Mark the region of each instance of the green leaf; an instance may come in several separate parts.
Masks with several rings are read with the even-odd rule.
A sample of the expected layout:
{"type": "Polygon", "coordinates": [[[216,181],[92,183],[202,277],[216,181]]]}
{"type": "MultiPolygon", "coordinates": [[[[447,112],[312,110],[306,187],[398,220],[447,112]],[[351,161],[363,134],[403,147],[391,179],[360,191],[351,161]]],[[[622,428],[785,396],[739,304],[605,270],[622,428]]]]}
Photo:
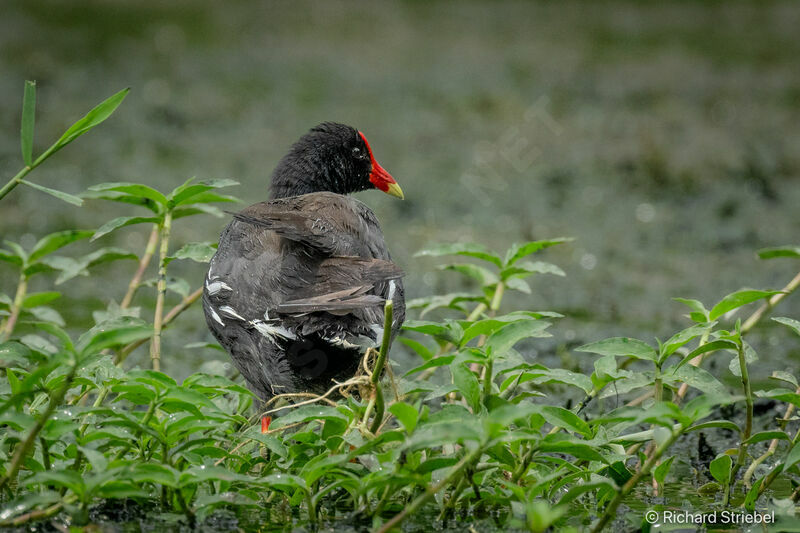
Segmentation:
{"type": "Polygon", "coordinates": [[[504,268],[501,272],[501,279],[505,281],[511,279],[524,278],[537,273],[544,273],[562,276],[567,275],[561,268],[554,264],[540,261],[533,262],[527,261],[522,261],[513,266],[504,268]]]}
{"type": "Polygon", "coordinates": [[[704,323],[709,321],[709,312],[700,301],[694,299],[674,298],[672,299],[687,306],[691,309],[690,318],[696,322],[700,322],[704,323]]]}
{"type": "Polygon", "coordinates": [[[783,471],[785,472],[788,470],[800,461],[800,442],[797,442],[792,448],[787,455],[783,465],[783,471]]]}
{"type": "Polygon", "coordinates": [[[709,316],[709,320],[713,320],[731,311],[747,304],[773,296],[782,292],[780,291],[767,291],[748,289],[742,289],[726,296],[716,305],[711,310],[709,316]]]}
{"type": "Polygon", "coordinates": [[[712,321],[711,323],[694,325],[679,332],[674,335],[661,346],[661,354],[660,359],[663,361],[677,350],[698,336],[702,335],[708,331],[717,323],[712,321]]]}
{"type": "Polygon", "coordinates": [[[544,330],[552,323],[540,320],[522,320],[508,324],[488,336],[485,346],[486,351],[490,350],[494,354],[505,354],[518,342],[527,338],[544,338],[552,336],[544,330]]]}
{"type": "Polygon", "coordinates": [[[273,422],[270,429],[275,429],[299,422],[305,422],[317,420],[326,420],[330,419],[347,421],[347,417],[335,408],[329,406],[309,405],[291,409],[286,415],[282,416],[273,422]]]}
{"type": "Polygon", "coordinates": [[[36,92],[36,81],[25,81],[21,126],[21,148],[23,160],[26,166],[31,167],[33,163],[33,159],[32,155],[34,135],[35,114],[36,92]]]}
{"type": "Polygon", "coordinates": [[[501,267],[502,263],[501,259],[495,254],[484,246],[474,243],[455,243],[438,245],[420,251],[415,254],[415,257],[430,256],[436,257],[450,255],[458,255],[472,257],[495,264],[496,266],[501,267]]]}
{"type": "Polygon", "coordinates": [[[498,279],[496,274],[481,266],[472,264],[452,264],[438,267],[442,270],[446,270],[458,272],[470,278],[477,280],[482,285],[491,285],[497,283],[498,279]]]}
{"type": "Polygon", "coordinates": [[[454,362],[450,367],[454,383],[471,408],[474,413],[479,413],[481,408],[480,395],[480,386],[477,376],[467,367],[465,363],[454,362]]]}
{"type": "Polygon", "coordinates": [[[726,340],[716,340],[711,342],[701,345],[684,357],[676,367],[678,369],[699,355],[709,352],[723,349],[736,351],[738,348],[734,342],[726,340]]]}
{"type": "Polygon", "coordinates": [[[162,485],[174,488],[178,486],[178,472],[170,466],[153,463],[146,463],[134,462],[132,471],[128,475],[131,481],[138,483],[152,483],[155,485],[162,485]]]}
{"type": "Polygon", "coordinates": [[[792,384],[796,388],[800,387],[796,378],[791,374],[787,372],[783,371],[774,371],[770,377],[774,379],[786,382],[792,384]]]}
{"type": "Polygon", "coordinates": [[[160,192],[146,185],[128,182],[111,182],[94,185],[90,187],[88,191],[94,191],[98,192],[107,191],[114,191],[124,193],[136,197],[148,199],[164,206],[167,206],[167,198],[160,192]]]}
{"type": "Polygon", "coordinates": [[[404,402],[399,401],[394,403],[389,407],[389,411],[397,418],[404,427],[407,433],[412,433],[416,427],[419,414],[416,408],[404,402]]]}
{"type": "Polygon", "coordinates": [[[696,431],[713,428],[722,428],[730,430],[740,434],[741,428],[737,425],[727,420],[715,420],[694,425],[690,427],[685,431],[689,432],[696,431]]]}
{"type": "Polygon", "coordinates": [[[216,243],[208,242],[198,242],[194,243],[189,243],[180,248],[177,252],[167,258],[167,262],[178,259],[190,259],[197,262],[204,263],[208,263],[216,252],[216,243]]]}
{"type": "Polygon", "coordinates": [[[22,308],[29,309],[43,305],[55,300],[61,297],[61,293],[53,291],[44,292],[30,293],[29,292],[23,301],[22,308]]]}
{"type": "Polygon", "coordinates": [[[460,345],[463,346],[473,339],[482,335],[489,335],[497,331],[510,323],[521,321],[527,321],[532,320],[532,317],[521,315],[507,315],[499,317],[480,320],[473,322],[464,330],[460,345]]]}
{"type": "Polygon", "coordinates": [[[406,320],[402,329],[409,331],[414,331],[435,337],[442,340],[456,344],[459,344],[464,331],[460,324],[454,321],[447,321],[441,323],[417,320],[406,320]]]}
{"type": "Polygon", "coordinates": [[[93,232],[89,230],[67,230],[49,234],[37,242],[30,254],[29,261],[32,263],[45,256],[67,245],[82,239],[86,239],[92,236],[93,232]]]}
{"type": "Polygon", "coordinates": [[[23,262],[23,257],[11,252],[6,250],[0,249],[0,261],[1,261],[17,266],[22,266],[23,262]]]}
{"type": "MultiPolygon", "coordinates": [[[[745,364],[750,365],[758,360],[758,356],[755,351],[749,344],[745,343],[744,346],[744,354],[745,364]]],[[[741,377],[741,371],[739,358],[737,353],[731,360],[729,364],[729,368],[732,373],[737,377],[741,377]]]]}
{"type": "Polygon", "coordinates": [[[80,197],[34,183],[27,180],[21,180],[20,182],[30,187],[50,195],[73,205],[82,206],[83,201],[80,197]]]}
{"type": "Polygon", "coordinates": [[[785,325],[792,329],[796,334],[800,335],[800,321],[785,317],[776,317],[771,319],[785,325]]]}
{"type": "MultiPolygon", "coordinates": [[[[90,189],[80,194],[82,199],[100,199],[144,207],[156,214],[161,214],[161,204],[147,197],[134,196],[130,194],[122,192],[110,190],[102,190],[94,191],[90,189]]],[[[177,217],[173,216],[173,219],[177,217]]]]}
{"type": "Polygon", "coordinates": [[[670,468],[675,457],[672,456],[667,459],[657,466],[653,472],[653,476],[657,483],[663,485],[667,474],[670,468]]]}
{"type": "Polygon", "coordinates": [[[515,244],[507,251],[504,263],[504,266],[510,266],[517,262],[520,259],[548,247],[574,240],[570,238],[555,238],[555,239],[532,241],[524,243],[519,243],[515,244]]]}
{"type": "Polygon", "coordinates": [[[144,217],[124,216],[115,218],[104,224],[99,228],[97,230],[91,238],[91,242],[119,228],[131,225],[143,223],[151,223],[156,224],[161,220],[157,217],[144,217]]]}
{"type": "Polygon", "coordinates": [[[751,444],[775,439],[782,440],[791,440],[789,436],[785,432],[772,430],[774,431],[762,431],[754,434],[749,438],[742,444],[751,444]]]}
{"type": "Polygon", "coordinates": [[[800,258],[800,247],[794,246],[784,246],[782,247],[767,248],[757,251],[759,258],[764,259],[769,259],[781,257],[787,257],[800,258]]]}
{"type": "Polygon", "coordinates": [[[216,179],[206,180],[192,184],[192,178],[182,185],[175,189],[168,197],[174,207],[188,203],[194,203],[198,201],[197,196],[209,190],[237,185],[239,185],[239,182],[229,179],[216,179]]]}
{"type": "Polygon", "coordinates": [[[130,317],[120,317],[98,324],[79,338],[77,346],[78,352],[84,355],[92,355],[110,347],[126,344],[147,338],[152,334],[152,327],[141,320],[130,317]]]}
{"type": "Polygon", "coordinates": [[[585,421],[569,410],[557,406],[543,405],[536,405],[535,410],[544,417],[547,422],[554,426],[558,426],[580,434],[587,438],[591,438],[591,430],[589,426],[585,421]]]}
{"type": "Polygon", "coordinates": [[[732,463],[731,457],[723,454],[711,461],[709,467],[711,475],[719,482],[726,485],[730,480],[732,463]]]}
{"type": "Polygon", "coordinates": [[[416,341],[416,340],[404,337],[400,337],[398,340],[403,344],[407,346],[416,352],[424,361],[428,361],[434,357],[434,353],[426,346],[420,342],[416,341]]]}
{"type": "Polygon", "coordinates": [[[78,137],[89,131],[107,119],[123,101],[130,90],[126,88],[110,97],[96,106],[91,110],[86,115],[71,126],[47,152],[53,153],[70,143],[78,137]]]}
{"type": "Polygon", "coordinates": [[[632,338],[622,337],[615,337],[584,345],[575,349],[577,351],[595,353],[600,355],[625,356],[633,357],[638,359],[656,361],[657,359],[657,353],[652,347],[640,340],[632,338]]]}

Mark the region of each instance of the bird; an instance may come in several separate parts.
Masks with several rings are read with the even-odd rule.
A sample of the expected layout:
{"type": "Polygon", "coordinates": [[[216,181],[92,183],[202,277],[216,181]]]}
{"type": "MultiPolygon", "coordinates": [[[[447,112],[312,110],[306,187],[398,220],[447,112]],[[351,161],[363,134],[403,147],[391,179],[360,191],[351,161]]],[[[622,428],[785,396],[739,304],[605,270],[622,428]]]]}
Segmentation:
{"type": "Polygon", "coordinates": [[[334,122],[323,122],[304,134],[278,163],[271,177],[268,200],[252,205],[236,213],[220,235],[218,247],[209,264],[204,283],[202,302],[207,325],[215,338],[228,353],[250,389],[264,402],[280,394],[322,394],[337,382],[345,381],[355,375],[365,351],[379,346],[383,338],[385,301],[392,300],[391,341],[398,334],[405,317],[403,270],[391,259],[378,219],[371,209],[348,194],[376,189],[403,200],[404,194],[396,180],[377,162],[365,135],[354,127],[334,122]]]}

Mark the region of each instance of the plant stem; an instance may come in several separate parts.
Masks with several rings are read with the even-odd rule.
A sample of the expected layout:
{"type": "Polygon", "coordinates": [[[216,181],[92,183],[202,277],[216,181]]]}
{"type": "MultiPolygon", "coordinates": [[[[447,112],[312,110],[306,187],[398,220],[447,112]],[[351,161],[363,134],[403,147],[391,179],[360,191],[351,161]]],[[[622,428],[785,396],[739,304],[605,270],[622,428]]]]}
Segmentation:
{"type": "Polygon", "coordinates": [[[629,479],[617,493],[614,499],[609,503],[600,519],[592,529],[592,533],[597,533],[601,531],[616,514],[616,509],[641,480],[643,477],[647,476],[663,454],[675,441],[683,432],[684,426],[682,425],[677,429],[672,431],[669,438],[656,448],[653,454],[648,459],[640,470],[639,470],[629,479]]]}
{"type": "MultiPolygon", "coordinates": [[[[163,320],[162,329],[171,323],[179,315],[187,309],[202,296],[203,289],[201,287],[186,297],[178,304],[173,307],[166,315],[163,320]]],[[[122,363],[130,353],[140,346],[145,343],[147,339],[143,339],[129,344],[122,348],[119,352],[114,364],[118,365],[122,363]]]]}
{"type": "Polygon", "coordinates": [[[482,444],[466,455],[455,465],[451,469],[446,476],[435,485],[427,488],[424,493],[419,496],[409,504],[400,512],[382,526],[376,533],[386,533],[404,521],[407,517],[415,512],[436,494],[452,482],[457,476],[461,475],[463,470],[482,455],[482,444]]]}
{"type": "MultiPolygon", "coordinates": [[[[775,453],[779,444],[779,439],[773,439],[770,443],[768,450],[761,456],[753,461],[744,475],[743,480],[746,486],[749,486],[751,480],[756,468],[767,459],[775,453]]],[[[785,429],[785,425],[789,420],[795,409],[795,405],[790,403],[787,407],[784,415],[780,422],[781,429],[785,429]]],[[[795,392],[796,394],[800,394],[800,387],[798,387],[795,392]]]]}
{"type": "MultiPolygon", "coordinates": [[[[393,301],[390,299],[386,301],[384,309],[384,325],[383,334],[380,351],[371,375],[371,383],[372,391],[371,404],[373,397],[376,411],[370,430],[373,434],[377,432],[382,422],[385,411],[385,407],[384,398],[380,382],[380,378],[387,359],[391,338],[393,319],[393,301]]],[[[368,409],[364,416],[366,421],[370,410],[368,404],[368,409]]]]}
{"type": "Polygon", "coordinates": [[[156,250],[159,236],[159,224],[154,224],[152,229],[144,252],[140,259],[137,270],[130,282],[126,293],[119,307],[124,309],[129,307],[144,274],[156,250]]]}
{"type": "Polygon", "coordinates": [[[0,333],[0,340],[4,341],[8,340],[12,334],[22,309],[24,300],[27,293],[27,278],[23,272],[21,272],[19,278],[17,289],[11,308],[9,317],[4,324],[1,332],[0,333]]]}
{"type": "Polygon", "coordinates": [[[150,352],[153,370],[160,371],[161,346],[161,337],[163,325],[163,313],[166,290],[167,258],[172,219],[172,213],[168,210],[165,215],[161,228],[161,238],[159,258],[159,268],[157,286],[157,296],[154,320],[153,333],[150,352]]]}
{"type": "Polygon", "coordinates": [[[10,465],[5,474],[0,481],[0,490],[2,490],[16,475],[24,460],[44,426],[55,410],[62,402],[74,378],[77,368],[77,361],[69,371],[61,388],[50,396],[50,400],[45,410],[36,422],[35,426],[31,429],[26,438],[17,448],[10,465]]]}
{"type": "Polygon", "coordinates": [[[731,472],[730,480],[731,484],[746,458],[748,445],[744,442],[751,437],[753,418],[753,401],[750,380],[744,353],[744,347],[743,342],[740,337],[738,349],[738,356],[741,373],[741,380],[746,402],[746,418],[745,427],[742,436],[742,443],[740,446],[737,460],[731,472]]]}
{"type": "Polygon", "coordinates": [[[26,166],[22,169],[10,180],[0,189],[0,201],[12,190],[21,183],[25,176],[36,167],[36,162],[31,166],[26,166]]]}

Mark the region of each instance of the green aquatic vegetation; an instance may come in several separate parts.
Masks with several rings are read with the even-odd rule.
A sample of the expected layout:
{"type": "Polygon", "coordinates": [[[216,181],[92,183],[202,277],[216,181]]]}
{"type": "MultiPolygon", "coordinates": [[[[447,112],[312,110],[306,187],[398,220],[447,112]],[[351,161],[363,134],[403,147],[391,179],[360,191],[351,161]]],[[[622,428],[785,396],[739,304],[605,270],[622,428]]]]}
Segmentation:
{"type": "MultiPolygon", "coordinates": [[[[689,310],[687,326],[665,340],[612,337],[573,348],[578,365],[565,369],[531,357],[529,349],[557,335],[562,313],[550,310],[509,310],[505,297],[511,290],[531,295],[531,286],[565,274],[559,266],[537,259],[553,247],[570,245],[566,238],[521,242],[502,254],[477,244],[448,244],[424,249],[417,256],[456,261],[439,266],[444,275],[459,275],[470,290],[412,300],[407,305],[419,318],[406,322],[401,343],[419,359],[417,365],[401,374],[392,364],[387,337],[379,350],[366,353],[361,373],[322,396],[262,406],[234,376],[197,372],[179,383],[160,369],[164,329],[201,294],[187,281],[169,277],[168,266],[176,258],[207,262],[214,250],[210,243],[188,243],[172,252],[171,227],[190,215],[223,216],[214,203],[236,201],[215,191],[236,184],[229,180],[189,181],[167,194],[139,183],[105,183],[91,187],[81,198],[124,203],[144,211],[115,218],[95,230],[57,232],[42,238],[29,250],[7,242],[0,258],[20,272],[16,296],[0,299],[3,339],[0,348],[0,527],[21,526],[46,518],[88,524],[94,506],[117,499],[166,514],[180,514],[188,525],[197,525],[222,508],[255,513],[269,524],[330,524],[342,519],[387,533],[419,515],[446,520],[491,520],[497,528],[602,530],[614,523],[630,528],[646,527],[642,498],[658,511],[670,508],[669,491],[684,484],[674,470],[694,468],[703,485],[694,505],[702,512],[726,509],[786,510],[800,499],[800,432],[794,412],[800,405],[798,377],[782,370],[773,374],[775,386],[753,385],[749,370],[759,357],[747,337],[783,299],[796,290],[800,275],[779,291],[741,289],[709,307],[697,300],[679,299],[689,310]],[[119,283],[120,303],[96,311],[94,328],[74,336],[67,309],[57,307],[58,291],[27,293],[29,277],[52,272],[62,287],[98,263],[134,258],[137,270],[119,283]],[[67,245],[143,224],[149,237],[141,254],[104,247],[78,258],[52,255],[67,245]],[[691,467],[681,446],[698,434],[724,436],[730,447],[706,463],[691,467]],[[130,308],[140,287],[156,287],[152,321],[130,308]],[[126,367],[128,354],[150,341],[149,368],[126,367]],[[763,400],[782,406],[785,414],[778,421],[757,416],[756,405],[763,400]],[[722,382],[723,372],[737,376],[736,388],[722,382]],[[746,306],[760,305],[745,321],[738,318],[746,306]],[[157,254],[155,279],[144,279],[157,254]],[[181,297],[167,312],[168,292],[181,297]],[[711,359],[727,363],[715,368],[706,363],[711,359]],[[278,415],[263,425],[262,416],[278,415]]],[[[796,246],[760,251],[763,259],[800,257],[796,246]]],[[[800,336],[800,321],[780,316],[772,320],[800,336]]],[[[23,148],[32,128],[23,117],[23,148]]],[[[387,301],[386,318],[391,321],[392,303],[387,301]]]]}

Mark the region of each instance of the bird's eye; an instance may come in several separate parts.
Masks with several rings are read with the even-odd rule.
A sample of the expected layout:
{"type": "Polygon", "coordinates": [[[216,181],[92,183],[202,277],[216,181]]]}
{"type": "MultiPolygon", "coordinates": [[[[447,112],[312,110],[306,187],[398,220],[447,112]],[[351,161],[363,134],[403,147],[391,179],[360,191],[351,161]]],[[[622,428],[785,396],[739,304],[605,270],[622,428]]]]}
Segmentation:
{"type": "Polygon", "coordinates": [[[352,150],[352,154],[357,157],[360,157],[361,155],[361,149],[358,147],[354,147],[352,150]]]}

